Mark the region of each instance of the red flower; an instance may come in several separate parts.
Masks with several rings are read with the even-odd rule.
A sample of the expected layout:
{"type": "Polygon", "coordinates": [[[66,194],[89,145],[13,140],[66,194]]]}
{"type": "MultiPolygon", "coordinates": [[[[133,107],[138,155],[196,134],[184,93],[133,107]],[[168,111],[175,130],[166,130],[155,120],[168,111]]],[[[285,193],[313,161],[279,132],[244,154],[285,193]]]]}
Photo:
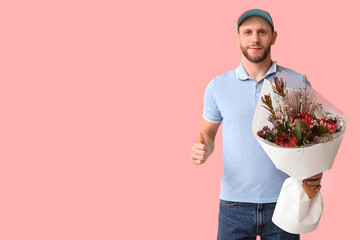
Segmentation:
{"type": "Polygon", "coordinates": [[[305,112],[301,113],[298,112],[292,121],[293,124],[295,124],[295,120],[299,120],[300,123],[301,121],[305,123],[308,127],[309,129],[311,124],[311,123],[313,120],[313,116],[312,116],[309,114],[305,112]]]}
{"type": "Polygon", "coordinates": [[[336,131],[336,125],[335,123],[325,119],[320,119],[319,121],[319,125],[322,125],[327,131],[328,132],[332,131],[332,133],[335,133],[336,131]]]}
{"type": "Polygon", "coordinates": [[[264,139],[268,139],[269,135],[269,133],[272,133],[269,127],[268,126],[264,126],[262,130],[258,131],[257,134],[258,136],[264,139]]]}
{"type": "Polygon", "coordinates": [[[297,139],[295,135],[291,134],[290,136],[286,134],[281,135],[277,136],[276,140],[276,144],[282,147],[296,147],[296,145],[297,139]]]}

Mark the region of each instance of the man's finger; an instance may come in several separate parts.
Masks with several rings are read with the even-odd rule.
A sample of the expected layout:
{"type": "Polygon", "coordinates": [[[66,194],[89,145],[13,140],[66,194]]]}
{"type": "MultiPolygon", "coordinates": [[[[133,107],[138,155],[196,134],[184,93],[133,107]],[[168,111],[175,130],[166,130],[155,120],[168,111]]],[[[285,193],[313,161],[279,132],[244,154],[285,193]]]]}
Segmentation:
{"type": "Polygon", "coordinates": [[[204,155],[200,155],[196,154],[193,158],[193,159],[198,160],[204,160],[205,158],[205,156],[204,155]]]}
{"type": "Polygon", "coordinates": [[[207,151],[207,146],[204,144],[199,143],[195,143],[196,150],[202,150],[207,151]]]}
{"type": "Polygon", "coordinates": [[[204,161],[198,160],[193,160],[193,163],[197,165],[201,165],[204,161]]]}
{"type": "Polygon", "coordinates": [[[312,180],[306,180],[306,183],[309,185],[320,185],[320,181],[321,183],[320,179],[316,179],[312,180]]]}
{"type": "Polygon", "coordinates": [[[205,156],[206,152],[207,151],[198,149],[194,152],[198,155],[200,155],[205,156]]]}
{"type": "Polygon", "coordinates": [[[199,160],[193,160],[193,163],[197,165],[200,164],[201,161],[199,160]]]}

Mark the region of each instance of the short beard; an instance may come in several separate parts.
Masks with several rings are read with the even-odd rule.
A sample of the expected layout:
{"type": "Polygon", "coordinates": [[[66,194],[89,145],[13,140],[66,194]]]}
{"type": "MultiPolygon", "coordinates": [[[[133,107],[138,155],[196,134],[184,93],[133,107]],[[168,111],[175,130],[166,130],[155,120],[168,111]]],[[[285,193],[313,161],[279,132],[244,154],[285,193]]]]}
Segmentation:
{"type": "Polygon", "coordinates": [[[240,46],[241,50],[243,54],[250,62],[255,63],[259,63],[266,59],[269,54],[271,49],[271,45],[269,45],[265,50],[262,56],[258,57],[253,57],[249,56],[248,52],[246,51],[250,48],[244,48],[240,46]]]}

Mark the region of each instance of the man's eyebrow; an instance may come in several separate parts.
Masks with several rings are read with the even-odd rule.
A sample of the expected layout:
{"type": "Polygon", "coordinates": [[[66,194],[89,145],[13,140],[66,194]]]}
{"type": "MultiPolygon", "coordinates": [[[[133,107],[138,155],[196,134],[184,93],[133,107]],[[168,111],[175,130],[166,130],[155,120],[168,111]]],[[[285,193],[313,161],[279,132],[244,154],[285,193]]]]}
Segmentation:
{"type": "Polygon", "coordinates": [[[248,31],[267,31],[267,29],[265,28],[260,28],[255,30],[248,28],[241,30],[241,32],[248,31]]]}

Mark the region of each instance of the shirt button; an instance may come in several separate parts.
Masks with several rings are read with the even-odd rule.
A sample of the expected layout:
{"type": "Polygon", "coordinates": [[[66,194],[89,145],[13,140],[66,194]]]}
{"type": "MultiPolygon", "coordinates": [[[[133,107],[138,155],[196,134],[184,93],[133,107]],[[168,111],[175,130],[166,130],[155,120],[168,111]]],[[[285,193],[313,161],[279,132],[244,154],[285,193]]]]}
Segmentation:
{"type": "Polygon", "coordinates": [[[256,93],[256,96],[259,96],[259,93],[256,93]]]}

